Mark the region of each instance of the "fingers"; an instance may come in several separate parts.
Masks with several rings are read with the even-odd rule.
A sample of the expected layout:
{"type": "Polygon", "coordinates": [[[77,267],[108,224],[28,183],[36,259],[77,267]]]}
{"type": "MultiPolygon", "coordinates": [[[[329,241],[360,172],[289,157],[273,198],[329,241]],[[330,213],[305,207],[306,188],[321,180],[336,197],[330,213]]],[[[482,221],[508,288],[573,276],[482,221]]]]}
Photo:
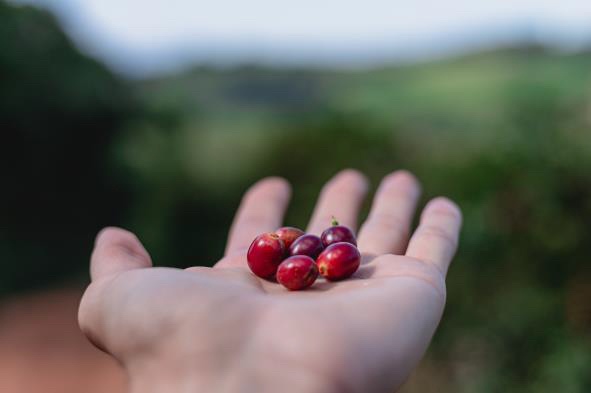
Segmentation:
{"type": "Polygon", "coordinates": [[[358,236],[358,245],[362,252],[373,255],[379,255],[391,253],[398,254],[403,254],[407,244],[412,219],[420,193],[419,183],[413,175],[406,171],[397,171],[384,178],[375,196],[368,218],[363,225],[358,236]]]}
{"type": "Polygon", "coordinates": [[[462,218],[460,209],[455,203],[446,198],[439,197],[430,201],[423,211],[419,225],[417,229],[410,240],[406,255],[433,264],[445,274],[457,248],[458,241],[462,218]]]}
{"type": "Polygon", "coordinates": [[[249,189],[244,196],[234,219],[229,236],[225,254],[227,255],[239,251],[246,250],[255,237],[262,233],[276,230],[281,225],[284,213],[288,204],[291,192],[289,184],[283,178],[271,177],[262,180],[258,182],[249,189]]]}
{"type": "Polygon", "coordinates": [[[96,239],[94,249],[91,256],[91,279],[94,281],[98,279],[124,271],[135,269],[150,267],[152,266],[152,262],[148,253],[134,234],[126,230],[120,228],[108,227],[99,232],[96,239]]]}
{"type": "Polygon", "coordinates": [[[325,229],[331,225],[333,215],[341,224],[355,230],[357,223],[357,219],[359,208],[367,192],[368,185],[365,176],[356,170],[347,169],[340,172],[327,183],[322,190],[307,230],[308,232],[319,236],[325,229]]]}

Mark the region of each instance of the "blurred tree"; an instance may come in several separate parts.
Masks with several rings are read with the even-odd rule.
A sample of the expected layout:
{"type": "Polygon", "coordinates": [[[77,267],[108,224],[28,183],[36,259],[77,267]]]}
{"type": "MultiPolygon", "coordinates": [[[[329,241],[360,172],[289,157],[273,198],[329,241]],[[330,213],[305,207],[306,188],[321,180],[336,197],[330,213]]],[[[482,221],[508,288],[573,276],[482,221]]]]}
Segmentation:
{"type": "Polygon", "coordinates": [[[0,292],[49,284],[55,279],[85,271],[93,233],[104,224],[119,222],[128,201],[125,186],[112,183],[106,158],[113,137],[133,111],[134,105],[126,85],[99,63],[82,54],[64,34],[53,17],[47,12],[29,7],[12,7],[0,1],[0,127],[3,133],[0,148],[0,175],[3,183],[0,198],[0,258],[4,272],[0,277],[0,292]]]}

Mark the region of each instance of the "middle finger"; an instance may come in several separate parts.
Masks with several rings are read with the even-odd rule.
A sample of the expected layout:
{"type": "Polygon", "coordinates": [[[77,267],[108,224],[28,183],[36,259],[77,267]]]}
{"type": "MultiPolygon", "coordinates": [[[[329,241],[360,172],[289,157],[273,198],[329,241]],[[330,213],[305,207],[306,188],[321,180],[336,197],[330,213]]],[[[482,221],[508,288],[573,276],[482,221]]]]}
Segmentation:
{"type": "Polygon", "coordinates": [[[347,169],[340,172],[331,179],[324,187],[321,193],[308,227],[308,232],[319,236],[323,231],[331,225],[332,217],[334,217],[343,225],[355,230],[360,206],[367,192],[367,181],[364,175],[357,170],[347,169]]]}
{"type": "Polygon", "coordinates": [[[373,255],[380,255],[389,253],[400,254],[404,253],[408,240],[410,227],[418,199],[420,195],[420,186],[415,177],[407,171],[397,171],[384,178],[377,192],[368,218],[364,223],[361,229],[358,240],[359,248],[365,253],[373,255]]]}

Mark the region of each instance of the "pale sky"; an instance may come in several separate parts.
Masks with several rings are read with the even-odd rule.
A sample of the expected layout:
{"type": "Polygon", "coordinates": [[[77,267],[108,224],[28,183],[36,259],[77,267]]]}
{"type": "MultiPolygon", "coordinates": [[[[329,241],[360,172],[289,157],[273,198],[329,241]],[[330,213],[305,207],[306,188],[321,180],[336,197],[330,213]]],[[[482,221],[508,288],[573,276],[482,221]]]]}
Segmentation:
{"type": "Polygon", "coordinates": [[[450,0],[446,1],[424,0],[407,1],[387,0],[305,0],[291,1],[269,0],[217,0],[213,1],[181,0],[12,0],[16,3],[37,4],[51,9],[56,13],[69,33],[84,50],[106,62],[120,72],[137,76],[174,70],[196,62],[225,65],[253,62],[280,65],[313,65],[337,67],[354,67],[380,64],[387,61],[413,60],[467,51],[477,48],[502,45],[520,40],[536,41],[568,50],[591,44],[591,0],[450,0]]]}

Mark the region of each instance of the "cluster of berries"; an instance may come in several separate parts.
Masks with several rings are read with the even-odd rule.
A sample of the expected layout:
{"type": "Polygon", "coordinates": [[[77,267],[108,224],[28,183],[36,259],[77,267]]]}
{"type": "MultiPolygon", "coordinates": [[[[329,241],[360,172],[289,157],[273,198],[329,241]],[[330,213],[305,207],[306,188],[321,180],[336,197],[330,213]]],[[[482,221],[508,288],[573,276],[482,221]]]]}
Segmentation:
{"type": "Polygon", "coordinates": [[[289,290],[300,290],[310,287],[320,275],[331,281],[343,280],[351,276],[359,267],[361,258],[360,253],[356,246],[356,240],[353,231],[333,220],[333,225],[324,231],[320,237],[306,233],[298,228],[288,227],[283,227],[272,233],[265,233],[256,237],[250,246],[247,254],[248,266],[254,274],[262,278],[270,280],[275,279],[289,290]]]}

